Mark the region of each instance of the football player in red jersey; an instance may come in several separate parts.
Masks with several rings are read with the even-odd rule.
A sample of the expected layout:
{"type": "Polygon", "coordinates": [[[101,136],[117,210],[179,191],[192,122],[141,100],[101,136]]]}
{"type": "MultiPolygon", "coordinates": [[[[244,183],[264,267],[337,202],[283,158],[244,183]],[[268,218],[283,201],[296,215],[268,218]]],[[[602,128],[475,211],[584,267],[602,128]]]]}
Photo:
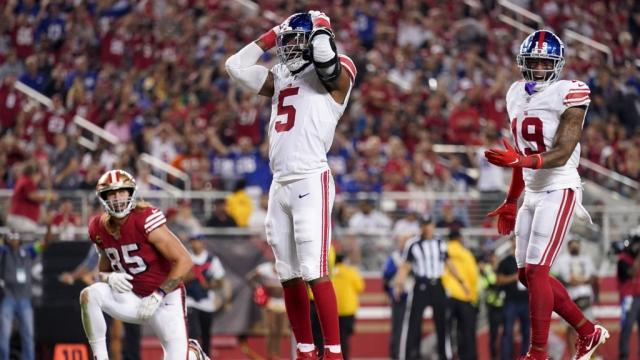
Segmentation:
{"type": "Polygon", "coordinates": [[[137,189],[134,177],[122,170],[111,170],[101,176],[96,187],[96,194],[105,211],[102,215],[94,216],[89,223],[89,236],[99,251],[100,257],[99,263],[100,281],[84,289],[80,295],[81,311],[83,326],[96,360],[108,359],[106,340],[106,324],[103,313],[126,322],[150,325],[160,340],[167,360],[192,358],[204,359],[197,342],[187,339],[185,304],[185,291],[181,280],[191,269],[193,265],[189,254],[181,242],[167,227],[164,213],[142,201],[137,201],[137,189]]]}

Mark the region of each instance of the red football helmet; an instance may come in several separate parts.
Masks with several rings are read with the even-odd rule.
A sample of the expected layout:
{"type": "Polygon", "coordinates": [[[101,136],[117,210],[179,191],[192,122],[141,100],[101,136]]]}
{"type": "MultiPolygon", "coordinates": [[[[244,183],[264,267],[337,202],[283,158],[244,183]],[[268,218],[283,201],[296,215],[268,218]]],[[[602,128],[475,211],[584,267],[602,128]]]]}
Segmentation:
{"type": "Polygon", "coordinates": [[[96,194],[105,211],[116,218],[123,218],[129,214],[136,206],[136,201],[137,187],[134,177],[125,171],[120,169],[109,171],[103,174],[99,179],[96,186],[96,194]],[[119,190],[122,189],[127,189],[130,195],[125,199],[119,199],[107,200],[107,194],[111,191],[119,190]]]}

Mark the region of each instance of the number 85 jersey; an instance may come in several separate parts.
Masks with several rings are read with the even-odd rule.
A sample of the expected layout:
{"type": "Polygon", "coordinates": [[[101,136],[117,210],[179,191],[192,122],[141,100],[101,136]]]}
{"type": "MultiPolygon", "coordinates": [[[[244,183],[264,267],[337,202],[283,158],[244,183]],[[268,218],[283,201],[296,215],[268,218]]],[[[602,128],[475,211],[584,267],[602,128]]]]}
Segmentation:
{"type": "MultiPolygon", "coordinates": [[[[525,91],[525,81],[519,81],[512,84],[506,96],[507,108],[515,147],[521,154],[528,155],[542,153],[551,149],[559,126],[561,116],[567,108],[579,106],[588,106],[590,102],[588,85],[580,81],[559,80],[551,84],[544,89],[531,95],[525,91]]],[[[523,176],[527,191],[537,192],[579,187],[581,186],[581,180],[577,170],[580,157],[580,143],[578,143],[566,164],[560,167],[545,169],[535,169],[523,168],[523,176]]]]}
{"type": "MultiPolygon", "coordinates": [[[[329,169],[326,155],[332,144],[336,126],[347,105],[351,89],[347,94],[342,105],[336,102],[320,80],[312,64],[296,74],[292,74],[285,65],[278,63],[271,70],[274,76],[274,94],[272,98],[271,116],[268,129],[269,141],[269,158],[274,180],[281,182],[305,178],[320,173],[329,169]]],[[[356,69],[353,62],[346,55],[339,55],[342,68],[350,77],[353,85],[356,73],[356,69]]]]}
{"type": "Polygon", "coordinates": [[[121,223],[119,233],[117,237],[112,234],[107,230],[104,222],[106,218],[105,215],[96,215],[90,220],[88,230],[91,241],[106,255],[113,271],[118,272],[125,272],[133,276],[132,284],[134,293],[141,297],[147,296],[157,289],[166,278],[171,268],[171,263],[159,253],[155,247],[148,240],[148,234],[167,223],[165,217],[161,211],[155,208],[138,206],[121,223]]]}

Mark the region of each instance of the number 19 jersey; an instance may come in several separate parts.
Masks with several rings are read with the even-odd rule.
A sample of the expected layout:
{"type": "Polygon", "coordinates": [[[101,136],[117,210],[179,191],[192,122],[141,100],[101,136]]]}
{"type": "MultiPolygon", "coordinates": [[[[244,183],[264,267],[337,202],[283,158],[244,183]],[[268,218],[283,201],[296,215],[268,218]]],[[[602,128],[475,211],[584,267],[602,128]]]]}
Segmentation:
{"type": "MultiPolygon", "coordinates": [[[[305,178],[329,169],[326,155],[332,143],[336,126],[346,107],[349,99],[350,90],[342,104],[337,103],[326,89],[318,77],[312,64],[299,73],[293,74],[282,64],[278,63],[271,70],[274,77],[274,94],[272,98],[272,108],[268,131],[269,141],[269,159],[274,181],[281,182],[305,178]]],[[[355,67],[350,59],[344,55],[340,55],[340,60],[344,71],[348,72],[352,80],[355,78],[355,67]]]]}
{"type": "MultiPolygon", "coordinates": [[[[588,85],[580,81],[559,80],[551,84],[543,90],[530,95],[525,90],[525,81],[519,81],[512,84],[506,96],[507,107],[515,147],[521,154],[528,155],[542,153],[551,149],[560,121],[560,117],[567,108],[578,106],[588,106],[590,102],[588,85]]],[[[560,167],[545,169],[535,169],[523,168],[523,176],[527,191],[537,192],[579,187],[581,186],[581,180],[577,170],[580,157],[580,143],[578,143],[566,164],[560,167]]]]}

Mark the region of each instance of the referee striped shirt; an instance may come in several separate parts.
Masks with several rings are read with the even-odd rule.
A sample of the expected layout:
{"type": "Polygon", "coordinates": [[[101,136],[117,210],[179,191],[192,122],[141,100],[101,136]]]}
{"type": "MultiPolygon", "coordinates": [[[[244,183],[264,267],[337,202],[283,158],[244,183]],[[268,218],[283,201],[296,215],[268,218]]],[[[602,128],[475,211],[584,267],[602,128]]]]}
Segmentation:
{"type": "Polygon", "coordinates": [[[447,257],[447,243],[440,239],[434,239],[428,240],[417,237],[406,244],[403,256],[404,260],[412,264],[412,271],[416,279],[437,279],[443,276],[445,264],[447,257]]]}

